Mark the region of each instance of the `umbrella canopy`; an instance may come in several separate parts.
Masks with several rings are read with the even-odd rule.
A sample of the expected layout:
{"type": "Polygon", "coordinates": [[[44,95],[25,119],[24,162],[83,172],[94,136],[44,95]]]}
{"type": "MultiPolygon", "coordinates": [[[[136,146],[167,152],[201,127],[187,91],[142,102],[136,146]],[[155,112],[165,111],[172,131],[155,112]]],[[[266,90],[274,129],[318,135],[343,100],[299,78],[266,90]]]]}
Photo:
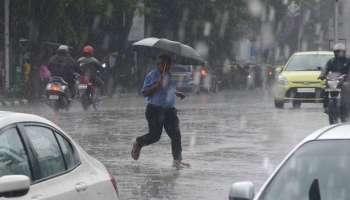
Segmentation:
{"type": "Polygon", "coordinates": [[[151,49],[154,50],[158,50],[158,52],[152,51],[147,51],[147,53],[159,53],[159,51],[164,51],[162,52],[170,53],[173,58],[175,63],[187,65],[200,65],[205,63],[205,62],[197,52],[191,47],[182,43],[176,41],[172,41],[167,39],[161,39],[152,37],[150,38],[146,38],[132,44],[136,48],[146,48],[147,50],[151,49]]]}

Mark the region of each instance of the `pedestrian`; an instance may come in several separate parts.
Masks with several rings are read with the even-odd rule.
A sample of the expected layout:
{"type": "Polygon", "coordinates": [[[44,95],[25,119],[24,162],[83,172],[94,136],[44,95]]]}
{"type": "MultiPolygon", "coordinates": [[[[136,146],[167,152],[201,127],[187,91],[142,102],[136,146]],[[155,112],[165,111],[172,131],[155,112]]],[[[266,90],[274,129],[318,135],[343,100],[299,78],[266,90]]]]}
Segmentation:
{"type": "Polygon", "coordinates": [[[164,127],[167,134],[171,138],[172,153],[174,161],[172,165],[178,169],[185,167],[189,167],[189,164],[182,162],[182,155],[181,134],[179,126],[179,120],[177,116],[177,110],[175,107],[175,102],[176,96],[184,100],[185,96],[184,93],[176,91],[176,82],[171,79],[170,71],[171,65],[171,60],[170,56],[164,54],[159,56],[157,63],[157,68],[149,72],[144,79],[144,84],[142,89],[142,93],[145,97],[147,106],[146,107],[146,118],[148,122],[149,133],[137,138],[133,145],[133,148],[131,153],[134,160],[138,160],[139,158],[142,147],[150,145],[159,141],[164,127]]]}

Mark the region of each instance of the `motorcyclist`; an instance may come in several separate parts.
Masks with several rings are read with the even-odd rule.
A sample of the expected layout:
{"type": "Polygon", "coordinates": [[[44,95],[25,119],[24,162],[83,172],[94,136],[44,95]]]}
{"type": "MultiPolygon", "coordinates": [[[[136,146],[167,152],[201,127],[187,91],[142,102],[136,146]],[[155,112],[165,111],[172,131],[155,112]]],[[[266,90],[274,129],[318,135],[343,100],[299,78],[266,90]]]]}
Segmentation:
{"type": "Polygon", "coordinates": [[[103,83],[102,79],[101,79],[99,74],[103,69],[101,62],[93,56],[94,54],[94,49],[92,46],[88,45],[83,48],[83,57],[79,58],[78,61],[79,66],[81,74],[90,78],[90,81],[98,87],[101,87],[103,83]]]}
{"type": "Polygon", "coordinates": [[[69,47],[66,45],[60,45],[56,51],[56,54],[50,58],[48,64],[48,68],[51,73],[51,76],[55,76],[62,77],[65,82],[67,82],[69,90],[71,97],[74,97],[75,93],[74,84],[75,84],[74,79],[74,74],[76,67],[76,63],[74,59],[72,57],[69,52],[69,47]]]}
{"type": "Polygon", "coordinates": [[[325,68],[322,72],[319,78],[322,80],[326,79],[327,76],[329,72],[336,72],[342,74],[347,74],[349,73],[350,65],[350,59],[346,57],[346,48],[344,44],[340,43],[339,43],[335,45],[333,49],[335,57],[329,60],[325,68]]]}
{"type": "MultiPolygon", "coordinates": [[[[346,49],[345,45],[341,43],[336,43],[333,49],[334,53],[334,58],[333,58],[328,61],[326,66],[319,77],[320,80],[325,80],[330,72],[334,73],[338,73],[348,75],[350,68],[350,59],[346,57],[346,49]]],[[[328,113],[328,98],[327,94],[324,98],[324,104],[325,112],[328,113]]]]}

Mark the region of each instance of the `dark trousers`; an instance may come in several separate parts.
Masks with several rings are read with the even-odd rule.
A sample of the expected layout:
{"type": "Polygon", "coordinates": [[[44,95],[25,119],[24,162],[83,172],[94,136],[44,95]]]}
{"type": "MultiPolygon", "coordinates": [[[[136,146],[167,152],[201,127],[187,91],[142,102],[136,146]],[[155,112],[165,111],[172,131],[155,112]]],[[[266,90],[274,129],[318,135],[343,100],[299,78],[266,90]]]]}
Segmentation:
{"type": "Polygon", "coordinates": [[[177,116],[177,110],[174,108],[164,108],[156,106],[149,104],[146,109],[146,118],[148,122],[149,129],[149,133],[146,134],[136,139],[139,145],[146,146],[152,144],[156,142],[160,139],[162,133],[163,127],[171,140],[172,152],[174,160],[182,160],[182,156],[181,135],[179,125],[179,120],[177,116]]]}

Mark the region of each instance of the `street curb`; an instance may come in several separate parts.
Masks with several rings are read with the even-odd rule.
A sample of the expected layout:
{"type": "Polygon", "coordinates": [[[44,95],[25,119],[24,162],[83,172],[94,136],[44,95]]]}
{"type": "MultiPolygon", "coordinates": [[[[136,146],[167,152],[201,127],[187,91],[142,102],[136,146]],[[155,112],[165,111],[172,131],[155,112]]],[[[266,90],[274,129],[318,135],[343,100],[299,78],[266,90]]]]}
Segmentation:
{"type": "Polygon", "coordinates": [[[30,102],[26,99],[13,99],[11,100],[7,99],[5,100],[0,100],[0,107],[6,107],[17,106],[22,105],[26,105],[30,102]]]}

